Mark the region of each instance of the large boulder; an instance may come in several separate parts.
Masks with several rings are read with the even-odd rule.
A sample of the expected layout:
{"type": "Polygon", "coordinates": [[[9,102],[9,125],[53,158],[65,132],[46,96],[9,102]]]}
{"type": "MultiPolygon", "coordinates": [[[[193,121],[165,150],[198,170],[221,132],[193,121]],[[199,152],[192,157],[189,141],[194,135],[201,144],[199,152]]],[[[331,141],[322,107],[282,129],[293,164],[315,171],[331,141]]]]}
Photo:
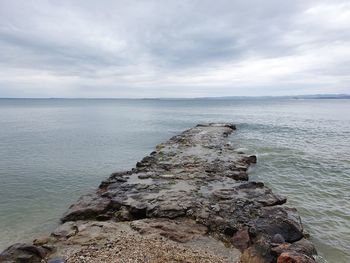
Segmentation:
{"type": "Polygon", "coordinates": [[[104,198],[99,195],[92,193],[93,194],[88,194],[81,197],[77,202],[70,206],[66,212],[61,219],[62,222],[81,220],[90,219],[94,219],[102,214],[107,211],[112,201],[108,198],[104,198]]]}
{"type": "Polygon", "coordinates": [[[17,243],[13,245],[4,250],[0,255],[0,262],[3,263],[40,263],[42,260],[51,250],[49,247],[37,246],[29,244],[21,243],[17,243]]]}

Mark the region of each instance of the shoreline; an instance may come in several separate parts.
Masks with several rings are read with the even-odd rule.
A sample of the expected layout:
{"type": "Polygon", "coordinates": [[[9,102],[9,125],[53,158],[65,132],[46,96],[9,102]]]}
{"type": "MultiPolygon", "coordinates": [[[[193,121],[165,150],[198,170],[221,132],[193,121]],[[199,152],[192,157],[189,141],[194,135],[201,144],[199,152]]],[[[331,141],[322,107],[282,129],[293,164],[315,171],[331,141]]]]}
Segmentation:
{"type": "MultiPolygon", "coordinates": [[[[0,262],[10,262],[22,257],[28,260],[22,262],[96,262],[96,254],[113,256],[113,248],[119,248],[125,253],[130,250],[120,248],[115,236],[110,234],[125,226],[123,232],[118,235],[141,246],[145,238],[150,244],[141,255],[149,252],[158,239],[162,239],[161,245],[173,249],[175,253],[180,249],[187,249],[190,254],[184,254],[182,259],[192,259],[188,262],[233,262],[240,257],[242,262],[287,262],[288,258],[299,262],[315,262],[313,256],[316,252],[312,244],[305,237],[300,218],[295,209],[285,207],[286,198],[276,195],[262,183],[248,181],[247,171],[251,163],[256,162],[256,157],[237,152],[227,140],[227,136],[235,130],[235,126],[230,124],[210,124],[197,126],[184,132],[157,146],[156,150],[146,157],[131,170],[112,174],[110,178],[102,182],[96,192],[84,196],[69,208],[62,218],[62,223],[50,236],[36,239],[32,244],[18,244],[4,251],[0,256],[0,262]],[[220,248],[214,251],[203,250],[203,243],[209,243],[220,248]],[[96,252],[92,255],[86,255],[85,247],[95,246],[96,252]],[[208,251],[207,259],[198,257],[201,251],[208,251]],[[223,244],[230,247],[231,254],[223,249],[223,244]],[[196,242],[204,238],[205,242],[196,242]],[[186,244],[193,244],[189,248],[186,244]]],[[[160,255],[152,261],[141,261],[136,260],[131,262],[154,262],[163,256],[167,261],[177,254],[160,255]]],[[[153,250],[153,255],[160,252],[153,250]]],[[[137,252],[137,245],[133,251],[137,252]]]]}

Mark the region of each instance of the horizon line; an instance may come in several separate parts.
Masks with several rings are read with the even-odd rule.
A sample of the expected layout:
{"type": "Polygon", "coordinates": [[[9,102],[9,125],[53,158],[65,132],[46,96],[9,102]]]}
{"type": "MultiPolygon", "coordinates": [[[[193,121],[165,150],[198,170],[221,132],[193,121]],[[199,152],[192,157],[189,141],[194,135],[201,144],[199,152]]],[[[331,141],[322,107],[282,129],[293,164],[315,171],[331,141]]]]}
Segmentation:
{"type": "Polygon", "coordinates": [[[307,94],[301,95],[303,94],[297,95],[274,95],[254,96],[250,95],[236,96],[211,96],[189,97],[0,97],[0,99],[65,99],[70,100],[79,99],[84,100],[95,99],[108,100],[106,99],[115,100],[119,99],[122,100],[158,100],[167,99],[171,100],[178,99],[213,99],[246,98],[309,98],[338,98],[349,97],[350,99],[350,94],[344,93],[334,94],[328,93],[323,94],[307,94]]]}

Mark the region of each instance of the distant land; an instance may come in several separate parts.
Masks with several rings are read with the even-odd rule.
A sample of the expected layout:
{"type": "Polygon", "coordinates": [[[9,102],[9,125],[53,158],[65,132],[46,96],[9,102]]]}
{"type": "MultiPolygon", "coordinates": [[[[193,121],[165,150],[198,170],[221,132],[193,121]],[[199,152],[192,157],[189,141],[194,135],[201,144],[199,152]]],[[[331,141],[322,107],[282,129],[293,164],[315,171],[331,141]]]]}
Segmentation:
{"type": "Polygon", "coordinates": [[[183,98],[141,98],[144,100],[169,100],[186,99],[190,99],[188,100],[195,99],[216,100],[229,100],[233,99],[237,100],[246,99],[295,99],[350,99],[350,94],[314,94],[310,95],[297,95],[275,96],[229,96],[209,97],[205,97],[183,98]]]}
{"type": "Polygon", "coordinates": [[[116,100],[236,100],[251,99],[255,100],[266,99],[350,99],[350,94],[312,94],[310,95],[296,95],[274,96],[228,96],[206,97],[192,97],[188,98],[180,97],[161,97],[131,98],[125,97],[117,98],[119,97],[109,98],[91,98],[71,97],[73,98],[67,97],[50,97],[46,98],[44,97],[40,98],[32,97],[25,98],[15,97],[0,97],[0,99],[34,99],[43,100],[47,99],[60,100],[72,100],[76,99],[87,100],[96,100],[100,99],[107,100],[105,99],[116,100]]]}

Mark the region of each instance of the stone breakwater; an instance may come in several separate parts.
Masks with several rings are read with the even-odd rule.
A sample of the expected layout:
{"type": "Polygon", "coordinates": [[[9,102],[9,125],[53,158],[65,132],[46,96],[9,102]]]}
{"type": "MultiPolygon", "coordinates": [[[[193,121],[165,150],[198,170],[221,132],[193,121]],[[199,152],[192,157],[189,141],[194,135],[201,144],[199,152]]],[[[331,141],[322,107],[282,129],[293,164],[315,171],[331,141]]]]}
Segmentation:
{"type": "Polygon", "coordinates": [[[83,196],[67,210],[61,219],[62,223],[50,236],[38,238],[31,244],[14,244],[0,254],[0,262],[47,262],[51,263],[74,262],[237,262],[249,263],[288,262],[305,263],[314,262],[315,249],[311,242],[306,239],[301,220],[296,209],[285,206],[286,198],[275,194],[261,182],[248,181],[248,169],[251,164],[256,162],[256,158],[235,150],[226,137],[236,129],[232,124],[206,124],[197,126],[184,132],[157,146],[155,151],[136,164],[136,167],[129,171],[113,173],[109,178],[102,182],[96,191],[83,196]]]}

